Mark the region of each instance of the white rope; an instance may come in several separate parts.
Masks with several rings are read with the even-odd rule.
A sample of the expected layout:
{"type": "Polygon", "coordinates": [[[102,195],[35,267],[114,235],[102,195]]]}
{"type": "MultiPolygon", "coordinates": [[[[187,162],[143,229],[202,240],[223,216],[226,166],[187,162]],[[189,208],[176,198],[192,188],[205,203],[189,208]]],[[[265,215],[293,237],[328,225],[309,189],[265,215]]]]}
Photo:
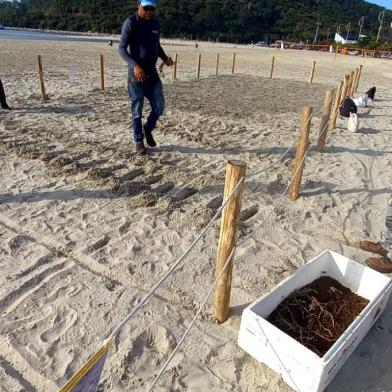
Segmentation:
{"type": "Polygon", "coordinates": [[[108,341],[112,340],[126,323],[147,303],[150,298],[155,292],[165,281],[179,265],[188,255],[194,247],[205,234],[219,216],[222,211],[226,205],[237,191],[239,187],[244,181],[245,177],[242,177],[226,200],[222,204],[213,217],[198,236],[189,247],[177,260],[163,276],[149,291],[142,299],[138,305],[133,309],[113,331],[107,340],[108,341]]]}
{"type": "Polygon", "coordinates": [[[234,247],[226,261],[226,262],[218,276],[209,290],[201,305],[198,310],[187,329],[181,338],[177,345],[168,358],[151,384],[145,392],[151,392],[157,383],[171,361],[175,355],[182,345],[185,339],[194,325],[210,296],[213,290],[216,286],[223,274],[226,270],[230,262],[233,257],[236,247],[234,247]]]}

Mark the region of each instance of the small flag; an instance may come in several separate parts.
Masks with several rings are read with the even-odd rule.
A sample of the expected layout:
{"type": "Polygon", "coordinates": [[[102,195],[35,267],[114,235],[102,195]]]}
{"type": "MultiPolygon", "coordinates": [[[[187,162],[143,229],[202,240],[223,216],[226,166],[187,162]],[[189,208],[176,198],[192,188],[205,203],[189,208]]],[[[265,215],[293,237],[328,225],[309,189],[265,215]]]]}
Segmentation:
{"type": "Polygon", "coordinates": [[[104,346],[95,354],[91,357],[85,365],[69,380],[65,386],[61,388],[59,392],[96,392],[99,384],[102,372],[106,359],[108,352],[112,344],[112,340],[104,346]]]}

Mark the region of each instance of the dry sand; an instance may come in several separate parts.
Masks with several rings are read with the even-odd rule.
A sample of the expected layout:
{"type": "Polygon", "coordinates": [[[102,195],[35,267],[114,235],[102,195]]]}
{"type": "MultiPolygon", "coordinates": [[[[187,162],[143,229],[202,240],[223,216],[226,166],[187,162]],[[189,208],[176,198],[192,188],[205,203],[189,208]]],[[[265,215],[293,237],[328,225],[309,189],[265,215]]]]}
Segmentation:
{"type": "MultiPolygon", "coordinates": [[[[301,106],[315,106],[311,142],[316,141],[324,92],[360,63],[365,64],[360,91],[375,85],[379,88],[374,109],[361,112],[361,131],[355,135],[340,127],[329,135],[325,154],[311,150],[306,161],[301,199],[294,203],[285,199],[272,218],[236,254],[230,320],[219,326],[211,315],[211,304],[204,310],[200,321],[163,377],[156,391],[291,391],[279,376],[247,355],[236,343],[242,309],[310,259],[328,247],[363,263],[367,255],[358,249],[358,240],[369,237],[378,240],[383,229],[384,213],[392,182],[391,160],[392,144],[391,62],[361,59],[308,52],[280,52],[277,56],[275,80],[267,80],[273,50],[237,47],[237,75],[229,75],[233,48],[202,44],[198,47],[203,55],[202,80],[194,81],[197,50],[191,46],[166,46],[167,53],[179,53],[178,81],[173,83],[167,70],[164,79],[168,107],[155,135],[160,146],[146,158],[135,156],[130,138],[129,104],[126,89],[126,67],[115,50],[104,44],[54,42],[1,42],[0,47],[0,71],[13,112],[0,111],[0,391],[55,391],[96,351],[112,330],[195,237],[221,203],[226,160],[235,157],[247,161],[249,173],[262,171],[247,183],[240,226],[240,237],[252,231],[269,212],[291,177],[292,151],[283,165],[272,166],[297,137],[301,106]],[[35,62],[37,53],[42,53],[49,101],[41,103],[35,62]],[[105,53],[107,90],[103,93],[98,90],[98,53],[105,53]],[[221,76],[214,77],[215,52],[221,52],[221,76]],[[308,83],[312,59],[318,60],[314,85],[308,83]],[[69,66],[77,67],[76,78],[69,78],[69,66]]],[[[144,391],[179,339],[212,283],[219,226],[217,222],[188,258],[137,317],[130,321],[119,335],[105,367],[100,391],[144,391]]],[[[392,303],[331,384],[327,392],[379,392],[392,389],[392,303]]]]}

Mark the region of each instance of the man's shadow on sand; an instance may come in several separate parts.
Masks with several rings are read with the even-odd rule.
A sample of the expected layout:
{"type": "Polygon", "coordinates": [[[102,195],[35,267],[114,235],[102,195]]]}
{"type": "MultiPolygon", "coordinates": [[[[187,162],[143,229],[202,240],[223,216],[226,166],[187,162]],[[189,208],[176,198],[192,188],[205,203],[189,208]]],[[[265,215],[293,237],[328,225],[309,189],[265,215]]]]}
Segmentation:
{"type": "Polygon", "coordinates": [[[64,202],[85,199],[100,199],[111,200],[130,197],[131,196],[136,196],[140,194],[148,188],[148,186],[145,182],[137,181],[125,181],[112,189],[100,190],[85,190],[81,189],[69,190],[61,190],[42,192],[28,192],[17,194],[8,193],[4,194],[0,194],[0,205],[4,204],[25,203],[35,203],[47,200],[66,201],[64,202]]]}

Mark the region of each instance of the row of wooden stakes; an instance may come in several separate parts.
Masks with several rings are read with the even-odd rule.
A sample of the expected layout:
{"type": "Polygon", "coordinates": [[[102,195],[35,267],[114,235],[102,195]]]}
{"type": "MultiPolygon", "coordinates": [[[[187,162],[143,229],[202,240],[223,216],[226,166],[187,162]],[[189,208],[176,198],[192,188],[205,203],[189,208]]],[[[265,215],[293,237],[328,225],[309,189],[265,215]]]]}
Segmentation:
{"type": "MultiPolygon", "coordinates": [[[[44,77],[42,59],[42,55],[39,54],[37,57],[38,70],[40,83],[41,95],[44,101],[48,99],[46,92],[44,77]]],[[[100,68],[100,90],[105,90],[105,72],[104,57],[101,53],[99,62],[100,68]]],[[[177,72],[178,58],[178,54],[176,53],[173,60],[172,76],[173,80],[177,80],[177,72]]],[[[201,55],[199,52],[197,60],[197,67],[196,78],[199,79],[201,70],[201,55]]],[[[219,65],[220,57],[219,52],[216,57],[215,75],[219,75],[219,65]]],[[[236,57],[236,53],[233,53],[233,56],[231,66],[231,73],[234,74],[235,70],[236,57]]]]}
{"type": "MultiPolygon", "coordinates": [[[[43,69],[42,56],[42,55],[37,55],[38,74],[39,72],[40,87],[42,100],[44,101],[48,100],[48,96],[46,92],[43,69]]],[[[100,90],[104,91],[105,89],[105,76],[104,67],[104,57],[101,53],[100,58],[100,90]]]]}
{"type": "MultiPolygon", "coordinates": [[[[229,316],[231,285],[234,253],[237,239],[238,228],[246,170],[246,164],[241,161],[228,161],[224,194],[225,199],[232,195],[222,213],[221,227],[216,268],[216,275],[222,274],[216,285],[214,310],[215,318],[220,322],[225,322],[229,316]],[[236,192],[232,194],[238,185],[236,192]]],[[[317,145],[317,151],[323,152],[328,129],[333,130],[336,126],[339,108],[346,97],[352,97],[357,91],[362,71],[362,65],[344,77],[344,81],[340,82],[336,91],[334,104],[332,105],[334,90],[327,90],[325,94],[324,105],[317,145]]],[[[295,158],[293,162],[293,174],[288,194],[289,199],[293,201],[299,199],[306,154],[310,146],[309,138],[313,111],[313,107],[306,107],[302,109],[301,128],[297,146],[295,158]]],[[[38,54],[38,66],[42,98],[47,99],[44,82],[42,62],[42,57],[38,54]]],[[[105,87],[104,78],[104,57],[100,54],[100,87],[103,91],[105,87]]],[[[176,79],[178,57],[176,53],[174,60],[173,79],[176,79]]],[[[198,54],[197,71],[197,77],[200,77],[201,54],[198,54]]],[[[312,83],[315,69],[315,60],[312,66],[310,82],[312,83]]],[[[272,78],[275,60],[275,55],[272,61],[270,78],[272,78]]],[[[218,74],[219,64],[219,54],[217,54],[216,65],[216,74],[218,74]]],[[[235,52],[232,61],[232,74],[235,70],[235,52]]]]}
{"type": "MultiPolygon", "coordinates": [[[[40,82],[41,94],[43,100],[47,100],[48,96],[46,93],[43,70],[42,60],[42,56],[38,54],[37,58],[39,77],[40,82]]],[[[100,68],[100,83],[99,85],[101,91],[105,90],[105,72],[104,57],[101,53],[99,62],[100,68]]],[[[172,76],[172,80],[177,80],[178,58],[178,54],[176,53],[173,60],[172,76]]],[[[201,69],[201,64],[202,56],[200,52],[197,57],[196,72],[196,79],[200,79],[201,69]]],[[[220,55],[219,53],[216,54],[215,69],[215,76],[219,75],[220,55]]],[[[311,69],[309,82],[313,83],[315,73],[316,65],[316,61],[313,61],[311,69]]],[[[234,52],[232,56],[231,65],[231,74],[235,74],[236,60],[236,53],[234,52]]],[[[274,74],[276,59],[273,55],[270,70],[269,78],[272,79],[274,74]]]]}
{"type": "MultiPolygon", "coordinates": [[[[329,90],[325,91],[323,111],[321,119],[318,139],[316,149],[320,152],[324,151],[326,142],[328,129],[332,131],[335,129],[340,107],[347,97],[352,97],[357,92],[363,67],[362,64],[349,74],[344,76],[344,80],[339,82],[334,99],[334,90],[329,90]]],[[[301,131],[297,146],[296,156],[293,165],[293,179],[289,193],[289,198],[293,201],[298,199],[300,194],[300,187],[302,179],[302,175],[304,164],[304,158],[310,143],[309,138],[313,108],[311,107],[305,107],[302,112],[301,121],[301,131]]]]}
{"type": "MultiPolygon", "coordinates": [[[[201,65],[201,53],[199,53],[197,58],[196,73],[196,79],[200,79],[201,65]]],[[[276,61],[276,55],[272,56],[272,60],[270,68],[269,79],[273,79],[276,61]]],[[[175,81],[177,78],[177,72],[178,56],[176,53],[174,59],[173,73],[172,77],[175,81]]],[[[313,83],[316,67],[316,61],[313,61],[312,63],[309,82],[313,83]]],[[[232,57],[231,66],[231,74],[235,74],[236,58],[236,53],[234,52],[232,57]]],[[[216,53],[215,72],[216,77],[219,73],[220,54],[216,53]]]]}

